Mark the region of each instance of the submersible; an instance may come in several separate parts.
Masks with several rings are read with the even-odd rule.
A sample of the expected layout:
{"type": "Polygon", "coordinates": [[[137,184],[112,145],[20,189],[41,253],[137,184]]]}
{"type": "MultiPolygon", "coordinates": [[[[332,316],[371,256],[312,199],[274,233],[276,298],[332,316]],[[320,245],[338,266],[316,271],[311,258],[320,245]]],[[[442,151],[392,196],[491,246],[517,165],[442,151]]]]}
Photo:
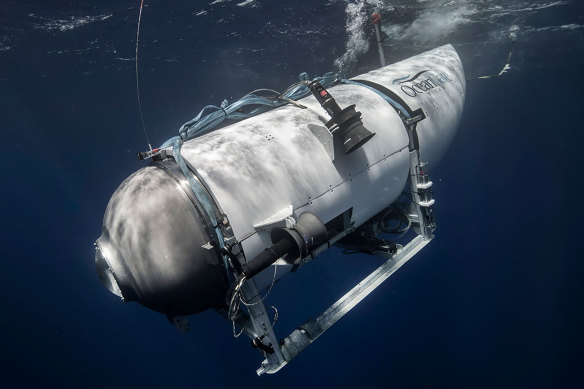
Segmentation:
{"type": "Polygon", "coordinates": [[[213,309],[233,322],[233,328],[245,332],[266,358],[257,374],[279,370],[432,239],[435,226],[429,166],[434,166],[445,153],[459,126],[465,98],[465,77],[460,59],[452,46],[447,45],[326,87],[317,82],[310,83],[310,96],[181,143],[180,148],[166,147],[154,152],[150,163],[127,178],[114,193],[106,209],[101,237],[96,242],[96,267],[100,278],[109,290],[126,301],[136,301],[180,324],[182,316],[213,309]],[[262,291],[273,286],[274,281],[303,265],[335,244],[363,248],[387,258],[387,262],[317,318],[306,321],[283,340],[276,337],[261,296],[262,291]],[[418,234],[407,245],[397,245],[378,238],[374,243],[366,239],[382,232],[393,211],[405,216],[418,234]],[[395,203],[405,190],[413,200],[405,206],[395,203]]]}

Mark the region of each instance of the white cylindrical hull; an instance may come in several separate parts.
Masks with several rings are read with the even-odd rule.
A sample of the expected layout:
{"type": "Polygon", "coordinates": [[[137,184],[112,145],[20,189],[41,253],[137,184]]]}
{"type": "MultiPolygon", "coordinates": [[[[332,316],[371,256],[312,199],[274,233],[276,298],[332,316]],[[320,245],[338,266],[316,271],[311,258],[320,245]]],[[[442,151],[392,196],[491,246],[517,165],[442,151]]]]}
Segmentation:
{"type": "MultiPolygon", "coordinates": [[[[230,281],[230,269],[222,252],[221,234],[227,231],[230,239],[239,243],[248,262],[271,244],[270,230],[280,223],[291,223],[307,210],[326,224],[340,215],[350,216],[349,222],[356,228],[394,202],[404,190],[410,169],[410,138],[407,128],[395,107],[406,117],[416,111],[426,117],[415,125],[421,160],[434,165],[445,152],[457,129],[464,104],[465,80],[461,61],[452,46],[448,45],[356,77],[359,85],[343,83],[327,89],[342,109],[355,104],[365,128],[376,135],[348,155],[339,136],[333,137],[325,125],[331,119],[313,96],[298,101],[307,108],[287,105],[239,122],[184,143],[181,153],[188,166],[204,186],[223,217],[209,214],[209,204],[202,188],[196,196],[173,158],[158,161],[138,171],[124,181],[112,196],[105,214],[102,235],[97,241],[96,265],[101,279],[112,292],[129,301],[134,300],[152,309],[171,315],[191,314],[223,304],[230,281]],[[384,93],[385,97],[362,84],[367,84],[384,93]],[[219,227],[213,225],[217,219],[222,223],[219,227]]],[[[254,278],[260,290],[272,283],[274,267],[270,267],[254,278]]],[[[278,261],[278,278],[289,271],[291,266],[278,261]]]]}
{"type": "MultiPolygon", "coordinates": [[[[326,223],[352,207],[352,221],[358,226],[395,201],[403,190],[409,173],[408,134],[403,122],[392,106],[376,93],[362,86],[354,85],[338,85],[328,89],[342,108],[356,103],[356,109],[361,112],[364,126],[376,135],[356,152],[345,155],[341,144],[335,139],[334,161],[312,130],[310,126],[323,126],[330,118],[311,95],[299,101],[306,109],[288,105],[240,122],[187,142],[182,146],[182,153],[189,166],[200,176],[222,211],[228,218],[237,239],[241,241],[248,260],[271,244],[269,233],[253,227],[291,205],[296,219],[302,212],[310,211],[326,223]]],[[[413,110],[421,108],[427,117],[417,125],[421,157],[432,166],[441,158],[452,139],[459,124],[464,102],[465,80],[461,61],[452,46],[448,45],[356,77],[353,79],[372,81],[394,92],[413,110]],[[408,82],[401,82],[421,72],[420,77],[408,82]]],[[[260,287],[272,281],[272,270],[268,269],[258,277],[260,287]]],[[[283,265],[277,270],[281,275],[289,266],[283,265]]]]}

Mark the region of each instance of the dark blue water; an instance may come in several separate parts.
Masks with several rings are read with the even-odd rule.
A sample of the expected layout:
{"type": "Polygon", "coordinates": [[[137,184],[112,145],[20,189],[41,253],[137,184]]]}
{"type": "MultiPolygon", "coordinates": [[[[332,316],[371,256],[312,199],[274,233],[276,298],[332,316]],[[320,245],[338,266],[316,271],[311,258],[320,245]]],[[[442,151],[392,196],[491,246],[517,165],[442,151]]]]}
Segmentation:
{"type": "MultiPolygon", "coordinates": [[[[134,155],[146,148],[137,110],[133,60],[139,1],[62,1],[40,2],[3,0],[0,6],[0,126],[3,138],[0,297],[0,372],[9,386],[88,387],[297,387],[301,385],[324,385],[328,387],[550,387],[576,383],[582,350],[583,299],[581,178],[583,137],[581,116],[584,111],[584,11],[577,1],[455,1],[393,2],[299,1],[145,2],[141,39],[141,85],[144,114],[152,144],[161,144],[206,104],[219,104],[224,97],[233,100],[259,86],[283,90],[304,70],[315,76],[333,70],[351,76],[378,66],[368,16],[374,9],[383,11],[388,61],[396,61],[445,43],[453,43],[461,55],[468,77],[498,72],[513,49],[512,70],[498,79],[469,81],[462,125],[444,160],[433,171],[438,229],[430,245],[277,375],[257,377],[254,372],[263,358],[243,337],[234,341],[230,324],[211,311],[190,317],[192,331],[181,337],[163,317],[134,303],[124,304],[102,286],[95,274],[93,241],[100,235],[102,218],[108,199],[122,180],[143,165],[134,155]]],[[[281,311],[276,331],[282,336],[327,307],[381,260],[366,256],[344,256],[333,250],[276,285],[269,301],[281,311]]]]}

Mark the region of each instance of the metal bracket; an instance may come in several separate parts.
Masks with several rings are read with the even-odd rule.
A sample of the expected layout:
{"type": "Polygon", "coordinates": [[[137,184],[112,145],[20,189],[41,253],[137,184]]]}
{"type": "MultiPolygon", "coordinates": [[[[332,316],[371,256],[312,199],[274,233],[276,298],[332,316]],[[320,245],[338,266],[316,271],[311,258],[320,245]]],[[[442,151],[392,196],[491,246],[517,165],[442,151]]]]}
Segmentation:
{"type": "Polygon", "coordinates": [[[428,168],[428,164],[423,162],[419,162],[419,154],[417,150],[410,151],[410,189],[413,203],[411,207],[411,219],[418,227],[420,236],[429,237],[436,228],[433,209],[432,207],[435,201],[432,197],[432,193],[431,189],[432,183],[429,179],[428,168]]]}
{"type": "Polygon", "coordinates": [[[276,227],[287,228],[291,228],[295,225],[295,221],[293,217],[293,205],[288,205],[268,218],[254,225],[254,229],[262,231],[269,231],[276,227]]]}
{"type": "Polygon", "coordinates": [[[326,127],[312,124],[308,124],[307,127],[319,141],[328,155],[331,161],[334,161],[335,157],[334,142],[334,138],[332,132],[326,127]]]}
{"type": "Polygon", "coordinates": [[[410,218],[417,226],[418,233],[426,238],[430,236],[436,227],[432,205],[436,202],[432,198],[432,181],[429,180],[428,168],[428,164],[420,161],[420,154],[418,137],[417,132],[417,123],[426,118],[425,114],[421,109],[417,109],[409,119],[404,119],[404,123],[408,131],[410,147],[409,153],[410,159],[409,171],[410,179],[410,192],[412,196],[413,204],[410,211],[410,218]]]}
{"type": "Polygon", "coordinates": [[[156,160],[163,160],[167,158],[167,152],[168,151],[157,148],[156,149],[150,150],[143,152],[139,152],[137,153],[137,157],[139,160],[143,160],[147,159],[152,158],[156,160]]]}

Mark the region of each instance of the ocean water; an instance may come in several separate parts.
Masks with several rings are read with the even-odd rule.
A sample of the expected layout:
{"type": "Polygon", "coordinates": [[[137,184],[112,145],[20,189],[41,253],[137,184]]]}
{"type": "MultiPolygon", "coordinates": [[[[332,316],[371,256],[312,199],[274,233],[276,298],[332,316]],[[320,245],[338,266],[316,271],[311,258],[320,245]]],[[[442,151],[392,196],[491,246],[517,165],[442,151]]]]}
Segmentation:
{"type": "MultiPolygon", "coordinates": [[[[127,176],[144,165],[134,154],[146,149],[136,99],[134,58],[139,1],[0,1],[0,125],[4,147],[2,171],[2,265],[0,272],[0,369],[7,386],[74,387],[297,387],[302,385],[336,387],[563,387],[579,383],[583,321],[581,163],[584,99],[584,7],[580,1],[409,0],[405,1],[269,1],[263,0],[145,1],[140,38],[140,85],[144,118],[153,146],[165,141],[206,104],[219,104],[225,97],[231,101],[260,86],[282,90],[306,70],[311,76],[333,71],[349,77],[379,66],[369,14],[381,11],[388,64],[450,42],[461,56],[468,78],[499,72],[512,50],[511,69],[499,78],[469,81],[462,124],[444,159],[433,171],[438,229],[431,244],[277,375],[256,377],[255,370],[263,359],[246,338],[233,339],[230,323],[209,311],[190,317],[191,331],[181,337],[163,316],[133,303],[123,304],[103,287],[95,274],[93,241],[100,235],[104,210],[113,191],[127,176]]],[[[381,260],[363,255],[345,256],[334,249],[277,284],[269,299],[281,312],[276,331],[282,336],[338,298],[381,260]]]]}

